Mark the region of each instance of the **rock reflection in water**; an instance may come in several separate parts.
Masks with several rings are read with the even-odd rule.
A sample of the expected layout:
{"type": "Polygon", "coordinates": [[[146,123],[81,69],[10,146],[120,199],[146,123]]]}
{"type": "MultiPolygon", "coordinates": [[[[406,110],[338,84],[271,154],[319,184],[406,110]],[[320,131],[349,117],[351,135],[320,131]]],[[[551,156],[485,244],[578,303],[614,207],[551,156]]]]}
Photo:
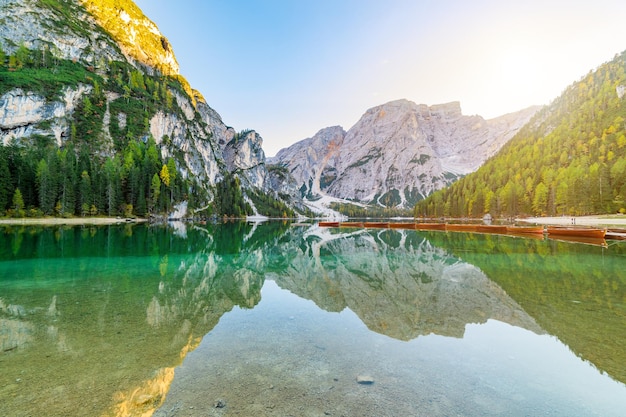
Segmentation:
{"type": "Polygon", "coordinates": [[[240,251],[244,235],[252,229],[246,223],[228,227],[212,226],[212,230],[196,228],[174,237],[168,229],[139,227],[132,229],[115,227],[83,229],[65,228],[6,230],[0,246],[5,262],[0,262],[0,368],[0,415],[22,416],[31,415],[149,415],[164,399],[174,374],[174,369],[215,325],[223,314],[237,305],[249,309],[258,303],[264,277],[258,270],[260,253],[251,241],[250,251],[240,251]]]}
{"type": "MultiPolygon", "coordinates": [[[[391,230],[359,231],[322,229],[315,227],[292,227],[280,221],[259,226],[242,223],[196,226],[179,225],[175,233],[159,227],[49,228],[7,228],[0,242],[0,416],[56,415],[148,416],[163,404],[178,366],[232,308],[250,309],[259,304],[266,279],[330,312],[353,312],[370,330],[405,342],[429,334],[462,338],[469,323],[483,323],[493,319],[540,334],[543,327],[560,337],[559,316],[548,316],[530,300],[536,297],[535,288],[486,274],[502,274],[523,264],[524,252],[544,252],[546,241],[529,241],[520,251],[520,258],[493,269],[492,258],[481,256],[494,249],[490,241],[471,246],[471,253],[459,252],[460,244],[435,234],[391,230]],[[541,328],[529,314],[527,310],[539,313],[541,328]]],[[[592,359],[597,346],[572,342],[602,370],[605,358],[592,359]]],[[[551,306],[550,291],[543,291],[539,302],[551,306]]]]}
{"type": "Polygon", "coordinates": [[[370,330],[401,340],[410,340],[430,333],[461,338],[468,323],[483,323],[491,318],[540,333],[542,329],[502,289],[477,268],[450,255],[443,249],[434,246],[427,240],[413,232],[389,230],[336,234],[327,229],[312,229],[304,238],[309,245],[299,249],[299,254],[286,269],[270,276],[283,288],[314,302],[325,311],[340,311],[347,307],[357,314],[370,330]]]}
{"type": "Polygon", "coordinates": [[[505,236],[458,233],[454,234],[430,233],[427,238],[435,245],[446,248],[452,254],[460,256],[478,267],[520,304],[527,313],[534,317],[540,326],[563,342],[578,356],[590,362],[601,371],[626,384],[626,290],[626,270],[624,262],[626,258],[626,242],[614,242],[608,248],[583,244],[561,242],[552,240],[540,241],[513,238],[505,236]]]}

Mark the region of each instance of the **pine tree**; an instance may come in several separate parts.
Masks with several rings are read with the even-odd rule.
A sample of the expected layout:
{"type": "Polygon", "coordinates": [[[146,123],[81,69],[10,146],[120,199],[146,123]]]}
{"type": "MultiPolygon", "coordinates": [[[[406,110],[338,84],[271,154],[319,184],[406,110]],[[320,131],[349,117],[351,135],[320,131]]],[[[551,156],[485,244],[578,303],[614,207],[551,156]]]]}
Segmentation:
{"type": "Polygon", "coordinates": [[[0,146],[0,215],[4,212],[7,207],[9,203],[9,198],[12,188],[12,179],[11,172],[9,168],[8,151],[4,146],[0,146]]]}
{"type": "Polygon", "coordinates": [[[105,163],[104,170],[106,185],[106,206],[108,215],[112,216],[118,213],[119,198],[120,182],[120,169],[118,160],[110,157],[105,163]]]}
{"type": "Polygon", "coordinates": [[[12,199],[12,209],[15,217],[24,217],[24,206],[25,208],[23,197],[21,192],[19,188],[16,188],[12,199]]]}
{"type": "Polygon", "coordinates": [[[37,178],[38,196],[39,207],[44,214],[51,214],[53,213],[56,196],[56,191],[54,188],[54,182],[48,164],[45,159],[41,159],[37,166],[36,174],[37,178]]]}
{"type": "Polygon", "coordinates": [[[159,176],[156,172],[152,178],[151,182],[150,191],[150,211],[153,212],[158,206],[158,202],[160,194],[161,186],[161,179],[160,181],[159,176]]]}
{"type": "Polygon", "coordinates": [[[89,214],[90,208],[93,203],[92,194],[92,188],[91,179],[88,172],[84,169],[81,174],[80,186],[79,191],[79,199],[81,210],[81,215],[85,216],[89,214]]]}

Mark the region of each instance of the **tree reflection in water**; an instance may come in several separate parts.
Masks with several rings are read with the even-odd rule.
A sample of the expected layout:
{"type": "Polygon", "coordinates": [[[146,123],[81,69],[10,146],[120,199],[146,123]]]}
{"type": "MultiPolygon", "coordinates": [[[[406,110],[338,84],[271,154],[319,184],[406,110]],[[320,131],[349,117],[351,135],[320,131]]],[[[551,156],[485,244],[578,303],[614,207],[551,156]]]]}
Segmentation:
{"type": "Polygon", "coordinates": [[[624,248],[620,246],[592,249],[562,243],[475,234],[384,230],[337,230],[292,226],[284,221],[258,225],[239,223],[187,225],[174,231],[166,227],[134,226],[84,227],[6,227],[0,243],[0,367],[0,415],[71,415],[83,408],[87,415],[149,415],[164,402],[176,368],[232,308],[250,309],[257,305],[266,279],[332,313],[351,309],[370,330],[402,341],[430,334],[463,338],[468,323],[484,323],[491,318],[541,334],[547,330],[568,345],[575,353],[619,381],[626,382],[624,340],[626,333],[626,278],[623,271],[624,248]]]}

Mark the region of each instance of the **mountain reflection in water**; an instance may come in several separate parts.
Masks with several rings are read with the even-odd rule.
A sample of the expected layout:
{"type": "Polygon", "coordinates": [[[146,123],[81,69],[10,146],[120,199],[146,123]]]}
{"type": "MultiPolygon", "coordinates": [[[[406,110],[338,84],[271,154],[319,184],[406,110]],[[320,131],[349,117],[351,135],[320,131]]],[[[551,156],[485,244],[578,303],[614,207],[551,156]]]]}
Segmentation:
{"type": "Polygon", "coordinates": [[[547,331],[568,345],[575,353],[615,379],[626,383],[626,305],[626,278],[623,265],[626,254],[623,246],[590,249],[562,243],[481,235],[385,230],[337,230],[291,226],[283,221],[257,225],[243,223],[184,225],[178,228],[130,226],[76,228],[4,227],[0,248],[0,415],[90,415],[109,416],[150,415],[163,404],[178,367],[232,308],[251,309],[261,301],[261,291],[267,279],[329,312],[352,311],[371,330],[404,342],[429,334],[462,338],[469,323],[486,323],[489,318],[540,334],[547,331]]]}

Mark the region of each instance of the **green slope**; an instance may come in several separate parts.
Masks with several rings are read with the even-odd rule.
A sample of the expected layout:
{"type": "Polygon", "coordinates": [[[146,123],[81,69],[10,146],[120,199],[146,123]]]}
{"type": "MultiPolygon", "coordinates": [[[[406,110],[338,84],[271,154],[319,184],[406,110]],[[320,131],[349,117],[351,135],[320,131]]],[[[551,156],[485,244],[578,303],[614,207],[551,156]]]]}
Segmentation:
{"type": "Polygon", "coordinates": [[[542,110],[496,155],[485,163],[479,170],[415,205],[415,215],[469,217],[481,217],[485,212],[500,217],[520,215],[576,215],[620,212],[626,212],[626,100],[620,86],[626,86],[626,51],[569,86],[560,96],[542,110]]]}

